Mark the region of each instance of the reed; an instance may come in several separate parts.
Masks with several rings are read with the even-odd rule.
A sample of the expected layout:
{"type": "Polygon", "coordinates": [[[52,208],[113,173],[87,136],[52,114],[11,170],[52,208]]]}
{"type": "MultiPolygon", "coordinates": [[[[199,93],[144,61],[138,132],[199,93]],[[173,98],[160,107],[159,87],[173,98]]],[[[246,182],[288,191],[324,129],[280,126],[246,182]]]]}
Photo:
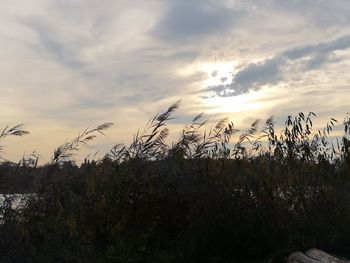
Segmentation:
{"type": "Polygon", "coordinates": [[[0,179],[3,191],[12,187],[12,192],[30,192],[35,194],[23,196],[24,202],[20,207],[13,207],[16,197],[6,199],[0,207],[0,258],[2,262],[203,262],[281,262],[293,251],[304,251],[314,246],[331,253],[346,257],[350,256],[350,169],[350,120],[348,114],[342,123],[345,134],[336,140],[331,136],[334,127],[341,124],[331,118],[322,130],[313,130],[314,113],[300,113],[296,116],[288,116],[283,129],[276,129],[273,116],[264,122],[254,121],[246,130],[240,130],[228,119],[221,120],[211,129],[206,130],[207,122],[200,113],[180,133],[179,140],[171,144],[165,143],[169,132],[167,125],[173,113],[179,106],[178,101],[164,112],[157,115],[148,122],[142,132],[138,131],[130,145],[117,144],[100,160],[87,160],[79,166],[72,161],[79,148],[112,125],[107,123],[90,130],[85,130],[74,139],[58,147],[54,152],[51,163],[44,166],[30,165],[24,161],[16,165],[3,161],[0,166],[0,179]]]}

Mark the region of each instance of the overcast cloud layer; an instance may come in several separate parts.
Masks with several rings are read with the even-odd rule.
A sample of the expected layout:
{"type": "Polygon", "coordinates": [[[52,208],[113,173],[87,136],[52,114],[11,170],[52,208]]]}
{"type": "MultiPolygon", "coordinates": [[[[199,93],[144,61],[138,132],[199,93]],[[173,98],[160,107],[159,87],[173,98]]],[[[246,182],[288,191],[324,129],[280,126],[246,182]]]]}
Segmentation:
{"type": "Polygon", "coordinates": [[[266,118],[273,114],[278,118],[300,111],[314,111],[323,119],[342,116],[349,111],[350,23],[350,2],[346,0],[294,0],[290,1],[280,0],[116,0],[93,1],[89,0],[61,0],[53,1],[21,0],[17,1],[3,0],[0,10],[0,77],[2,125],[24,123],[32,133],[25,138],[7,140],[6,156],[15,160],[36,149],[48,161],[53,148],[66,140],[75,136],[81,129],[108,121],[115,122],[115,127],[108,132],[109,137],[100,139],[90,150],[107,151],[114,143],[131,140],[131,134],[156,113],[181,98],[182,105],[173,124],[175,130],[199,112],[205,111],[212,121],[227,116],[242,125],[255,118],[266,118]]]}

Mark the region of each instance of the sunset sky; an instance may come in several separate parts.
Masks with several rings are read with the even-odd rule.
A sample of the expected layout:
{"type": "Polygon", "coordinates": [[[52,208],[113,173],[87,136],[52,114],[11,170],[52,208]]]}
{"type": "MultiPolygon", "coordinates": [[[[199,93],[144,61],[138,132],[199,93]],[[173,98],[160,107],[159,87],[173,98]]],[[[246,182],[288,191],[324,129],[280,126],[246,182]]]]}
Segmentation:
{"type": "Polygon", "coordinates": [[[1,126],[25,123],[25,127],[31,134],[21,138],[13,138],[0,143],[6,146],[3,153],[5,157],[15,161],[35,150],[43,156],[43,162],[48,162],[54,148],[77,135],[81,130],[107,122],[116,124],[105,133],[109,136],[97,139],[84,153],[97,151],[106,152],[116,143],[131,141],[133,133],[142,128],[151,117],[181,98],[181,106],[171,124],[172,136],[176,138],[181,127],[198,113],[205,112],[210,124],[224,117],[230,117],[238,128],[243,128],[257,118],[265,119],[272,115],[282,123],[286,116],[301,111],[313,111],[319,116],[320,126],[332,116],[341,120],[350,109],[350,1],[346,0],[137,0],[55,0],[2,0],[0,10],[0,95],[1,126]]]}

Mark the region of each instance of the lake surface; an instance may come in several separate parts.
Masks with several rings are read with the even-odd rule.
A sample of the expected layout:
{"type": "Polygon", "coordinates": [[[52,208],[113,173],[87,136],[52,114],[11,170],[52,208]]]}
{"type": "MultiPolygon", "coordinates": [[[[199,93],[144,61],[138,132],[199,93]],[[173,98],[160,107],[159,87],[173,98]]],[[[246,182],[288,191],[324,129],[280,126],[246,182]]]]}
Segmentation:
{"type": "Polygon", "coordinates": [[[0,224],[4,223],[3,222],[3,211],[5,207],[11,203],[11,208],[14,209],[23,207],[26,203],[26,199],[30,196],[35,195],[33,194],[0,194],[0,224]],[[12,201],[7,203],[6,203],[6,200],[12,201]]]}

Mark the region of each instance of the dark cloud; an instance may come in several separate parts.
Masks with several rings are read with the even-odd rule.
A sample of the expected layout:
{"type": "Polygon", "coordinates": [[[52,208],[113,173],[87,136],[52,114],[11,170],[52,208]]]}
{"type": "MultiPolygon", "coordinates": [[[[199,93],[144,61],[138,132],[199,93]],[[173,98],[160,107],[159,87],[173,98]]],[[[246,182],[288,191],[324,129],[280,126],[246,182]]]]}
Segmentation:
{"type": "Polygon", "coordinates": [[[291,49],[281,54],[285,56],[289,59],[293,60],[301,58],[307,56],[311,54],[325,54],[338,50],[342,50],[350,47],[350,35],[345,36],[332,41],[316,44],[299,47],[291,49]]]}
{"type": "Polygon", "coordinates": [[[317,0],[313,1],[301,0],[286,1],[274,0],[268,0],[269,4],[268,5],[269,8],[274,8],[278,12],[283,12],[288,14],[292,14],[303,17],[305,19],[314,26],[322,28],[328,28],[334,26],[349,25],[350,21],[350,15],[349,17],[350,8],[348,0],[331,0],[331,4],[329,0],[317,0]]]}
{"type": "Polygon", "coordinates": [[[230,29],[235,18],[240,15],[238,12],[227,8],[214,1],[206,0],[169,0],[167,3],[167,11],[154,28],[153,32],[155,36],[165,40],[174,41],[194,40],[201,37],[213,34],[220,34],[230,29]]]}
{"type": "Polygon", "coordinates": [[[305,67],[306,70],[312,70],[317,69],[328,63],[332,63],[336,62],[340,60],[334,53],[329,53],[331,54],[319,54],[315,55],[306,62],[305,67]]]}
{"type": "Polygon", "coordinates": [[[297,62],[301,63],[303,69],[307,71],[317,69],[327,63],[339,61],[333,51],[343,50],[350,47],[350,35],[331,41],[317,44],[313,44],[300,47],[293,48],[278,54],[271,58],[259,63],[253,63],[249,64],[235,74],[230,84],[213,86],[208,87],[207,90],[216,92],[217,95],[225,97],[226,96],[234,96],[242,94],[252,90],[256,90],[267,84],[274,84],[282,80],[283,80],[283,68],[287,65],[297,62]]]}
{"type": "Polygon", "coordinates": [[[259,86],[270,83],[275,83],[281,79],[281,74],[280,65],[284,63],[283,57],[278,56],[271,59],[269,59],[261,63],[256,63],[258,64],[253,63],[248,65],[248,66],[237,73],[234,78],[234,83],[236,83],[236,87],[235,92],[240,94],[246,92],[247,87],[252,87],[259,86]]]}
{"type": "Polygon", "coordinates": [[[227,77],[223,77],[221,78],[220,79],[220,80],[222,83],[227,81],[228,78],[227,77]]]}

